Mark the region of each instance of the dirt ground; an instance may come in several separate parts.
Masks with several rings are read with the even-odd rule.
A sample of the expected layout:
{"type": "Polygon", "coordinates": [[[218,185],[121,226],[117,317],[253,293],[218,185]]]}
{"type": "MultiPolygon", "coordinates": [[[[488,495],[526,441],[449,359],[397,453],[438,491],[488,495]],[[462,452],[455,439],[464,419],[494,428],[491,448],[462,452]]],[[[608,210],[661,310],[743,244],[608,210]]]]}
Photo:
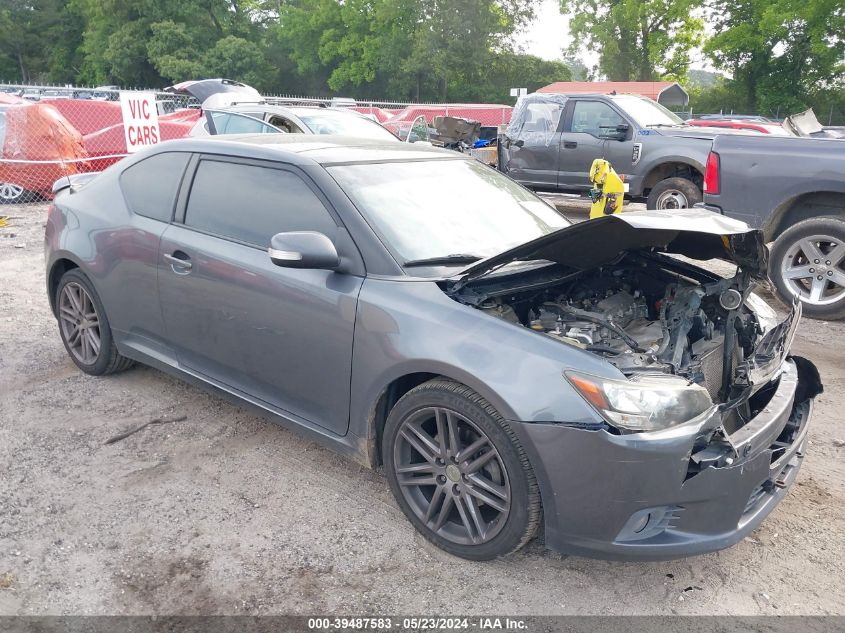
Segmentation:
{"type": "Polygon", "coordinates": [[[615,563],[557,555],[536,541],[505,560],[474,564],[442,553],[420,539],[393,501],[385,479],[293,433],[150,368],[137,367],[115,377],[91,378],[78,371],[64,352],[45,294],[42,245],[45,204],[0,208],[0,215],[11,215],[9,228],[0,229],[0,584],[0,614],[280,614],[285,613],[412,614],[845,614],[842,586],[845,569],[845,324],[803,321],[794,349],[818,364],[827,390],[818,400],[805,461],[796,486],[760,529],[735,547],[716,554],[663,563],[615,563]],[[152,418],[186,415],[186,421],[148,428],[112,445],[104,445],[105,439],[152,418]]]}

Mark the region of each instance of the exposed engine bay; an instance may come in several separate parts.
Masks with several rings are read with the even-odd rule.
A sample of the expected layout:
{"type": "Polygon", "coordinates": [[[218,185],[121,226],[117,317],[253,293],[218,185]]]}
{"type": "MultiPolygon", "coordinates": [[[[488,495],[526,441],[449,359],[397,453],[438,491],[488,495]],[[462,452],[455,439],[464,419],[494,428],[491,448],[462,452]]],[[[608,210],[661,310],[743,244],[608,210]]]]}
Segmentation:
{"type": "Polygon", "coordinates": [[[468,302],[487,313],[530,329],[561,342],[600,355],[628,376],[638,373],[658,373],[679,375],[706,388],[715,402],[724,401],[731,396],[734,373],[751,354],[763,330],[755,314],[743,305],[753,283],[741,273],[732,278],[694,278],[696,271],[658,265],[654,260],[629,255],[620,263],[574,274],[556,283],[500,292],[474,287],[468,302]]]}

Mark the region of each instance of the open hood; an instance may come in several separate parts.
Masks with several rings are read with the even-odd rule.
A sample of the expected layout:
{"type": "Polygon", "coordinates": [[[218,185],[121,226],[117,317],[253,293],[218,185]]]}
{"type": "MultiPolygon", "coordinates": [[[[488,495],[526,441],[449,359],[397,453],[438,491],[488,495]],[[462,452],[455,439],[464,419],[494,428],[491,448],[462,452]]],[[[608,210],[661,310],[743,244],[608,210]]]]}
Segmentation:
{"type": "Polygon", "coordinates": [[[722,259],[736,264],[755,277],[765,278],[768,256],[762,232],[749,227],[744,223],[701,209],[693,209],[665,211],[654,210],[622,213],[574,224],[480,261],[462,270],[455,278],[461,285],[485,275],[495,269],[516,260],[546,260],[579,270],[587,270],[612,262],[623,252],[639,250],[654,250],[678,254],[697,260],[722,259]]]}
{"type": "Polygon", "coordinates": [[[257,90],[248,85],[227,79],[217,78],[182,82],[165,88],[165,92],[169,92],[177,94],[186,94],[192,96],[205,106],[205,102],[212,96],[223,94],[227,96],[227,101],[252,102],[260,102],[264,99],[257,90]]]}

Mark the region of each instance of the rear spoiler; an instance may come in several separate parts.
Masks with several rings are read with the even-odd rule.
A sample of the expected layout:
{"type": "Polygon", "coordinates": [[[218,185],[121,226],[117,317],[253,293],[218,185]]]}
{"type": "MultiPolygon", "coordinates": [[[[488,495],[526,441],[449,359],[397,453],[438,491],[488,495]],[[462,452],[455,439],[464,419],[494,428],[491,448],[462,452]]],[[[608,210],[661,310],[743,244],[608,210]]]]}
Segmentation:
{"type": "Polygon", "coordinates": [[[102,172],[97,172],[90,172],[65,176],[56,181],[52,187],[52,193],[55,195],[68,188],[70,194],[82,188],[95,177],[102,172]]]}

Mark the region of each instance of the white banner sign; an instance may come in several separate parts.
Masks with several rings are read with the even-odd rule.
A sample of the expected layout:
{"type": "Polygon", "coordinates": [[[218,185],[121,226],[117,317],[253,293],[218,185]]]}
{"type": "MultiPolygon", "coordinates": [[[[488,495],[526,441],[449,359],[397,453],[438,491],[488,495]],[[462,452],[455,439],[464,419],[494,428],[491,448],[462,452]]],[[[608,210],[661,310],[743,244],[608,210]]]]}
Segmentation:
{"type": "Polygon", "coordinates": [[[127,151],[131,153],[148,146],[159,144],[161,138],[155,98],[155,93],[133,92],[120,92],[120,99],[125,139],[127,151]]]}

